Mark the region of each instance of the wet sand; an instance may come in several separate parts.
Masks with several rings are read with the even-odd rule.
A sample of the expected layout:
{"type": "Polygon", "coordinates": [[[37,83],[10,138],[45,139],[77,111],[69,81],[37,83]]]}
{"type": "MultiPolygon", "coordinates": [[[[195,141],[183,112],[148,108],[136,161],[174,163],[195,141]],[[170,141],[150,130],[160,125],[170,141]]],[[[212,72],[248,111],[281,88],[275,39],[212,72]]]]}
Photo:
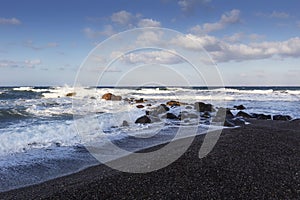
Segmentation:
{"type": "MultiPolygon", "coordinates": [[[[198,158],[199,149],[203,141],[203,135],[197,136],[187,151],[176,161],[164,168],[153,172],[136,174],[117,171],[103,165],[94,166],[77,173],[45,182],[40,184],[5,192],[0,194],[0,199],[300,199],[300,120],[290,121],[252,120],[250,125],[234,129],[224,129],[221,136],[212,152],[203,159],[198,158]]],[[[145,150],[147,152],[160,148],[162,145],[145,150]]],[[[189,138],[180,140],[184,142],[189,138]]]]}

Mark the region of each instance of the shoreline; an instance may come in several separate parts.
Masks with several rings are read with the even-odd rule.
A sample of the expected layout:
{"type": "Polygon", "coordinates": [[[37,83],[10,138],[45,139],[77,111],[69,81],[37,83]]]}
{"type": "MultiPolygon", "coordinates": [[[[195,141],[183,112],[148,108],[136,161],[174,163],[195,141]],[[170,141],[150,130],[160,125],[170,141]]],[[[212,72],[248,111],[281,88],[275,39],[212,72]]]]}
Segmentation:
{"type": "MultiPolygon", "coordinates": [[[[117,171],[102,164],[90,167],[76,173],[51,180],[42,183],[0,193],[0,198],[7,199],[32,198],[72,198],[79,199],[88,197],[92,199],[103,198],[109,199],[118,198],[160,198],[164,199],[169,198],[236,198],[300,198],[300,162],[299,158],[300,152],[300,120],[288,121],[251,120],[251,124],[235,129],[224,129],[220,138],[213,150],[204,159],[199,159],[198,154],[204,135],[196,136],[191,146],[180,158],[167,167],[151,172],[143,174],[134,174],[117,171]]],[[[146,151],[155,150],[163,145],[160,145],[143,150],[146,151]]]]}

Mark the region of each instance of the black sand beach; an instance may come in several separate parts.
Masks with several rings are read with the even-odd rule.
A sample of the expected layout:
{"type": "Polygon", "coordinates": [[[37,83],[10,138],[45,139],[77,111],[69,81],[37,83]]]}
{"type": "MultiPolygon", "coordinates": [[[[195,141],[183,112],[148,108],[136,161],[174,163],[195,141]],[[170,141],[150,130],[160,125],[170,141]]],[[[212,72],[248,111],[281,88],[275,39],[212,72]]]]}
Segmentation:
{"type": "Polygon", "coordinates": [[[196,137],[193,143],[183,156],[170,165],[157,171],[143,174],[136,174],[120,172],[103,165],[95,166],[74,174],[45,182],[40,184],[5,192],[0,194],[0,199],[300,199],[300,120],[290,121],[252,120],[250,125],[234,129],[224,129],[217,144],[209,155],[202,159],[198,158],[199,149],[203,140],[203,135],[196,137]]]}

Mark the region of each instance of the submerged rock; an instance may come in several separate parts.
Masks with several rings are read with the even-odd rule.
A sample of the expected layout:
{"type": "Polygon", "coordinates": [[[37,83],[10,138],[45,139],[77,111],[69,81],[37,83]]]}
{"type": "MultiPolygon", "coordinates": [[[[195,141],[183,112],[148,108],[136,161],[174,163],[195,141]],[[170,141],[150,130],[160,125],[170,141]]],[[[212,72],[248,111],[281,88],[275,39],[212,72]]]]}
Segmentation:
{"type": "Polygon", "coordinates": [[[162,118],[173,119],[174,120],[178,120],[179,119],[175,114],[171,113],[167,113],[163,116],[162,117],[162,118]]]}
{"type": "Polygon", "coordinates": [[[128,127],[129,125],[129,124],[125,119],[122,123],[123,128],[124,127],[128,127]]]}
{"type": "Polygon", "coordinates": [[[234,106],[234,108],[238,110],[242,110],[246,109],[246,107],[242,105],[237,105],[239,106],[234,106]]]}
{"type": "Polygon", "coordinates": [[[274,115],[273,118],[273,120],[277,120],[288,121],[292,119],[292,117],[288,115],[274,115]]]}
{"type": "Polygon", "coordinates": [[[263,120],[271,120],[271,118],[272,120],[271,115],[259,114],[254,113],[252,114],[253,118],[255,118],[263,120]]]}
{"type": "Polygon", "coordinates": [[[71,93],[67,93],[66,96],[67,97],[72,97],[76,95],[76,92],[69,92],[71,93]]]}
{"type": "Polygon", "coordinates": [[[160,105],[156,107],[155,107],[150,111],[149,112],[150,115],[157,116],[166,112],[170,110],[165,104],[162,104],[160,105]]]}
{"type": "Polygon", "coordinates": [[[245,112],[241,111],[239,111],[236,115],[237,117],[248,118],[253,118],[253,116],[245,112]]]}
{"type": "Polygon", "coordinates": [[[206,111],[211,112],[215,112],[215,109],[214,109],[212,104],[208,104],[201,102],[197,102],[194,104],[194,108],[199,112],[204,112],[206,111]]]}
{"type": "Polygon", "coordinates": [[[171,107],[174,107],[179,106],[182,104],[178,101],[175,101],[171,100],[173,101],[168,101],[166,104],[171,107]]]}
{"type": "Polygon", "coordinates": [[[111,93],[107,93],[103,95],[102,98],[102,99],[116,101],[121,101],[122,99],[122,97],[121,96],[117,96],[111,93]]]}
{"type": "Polygon", "coordinates": [[[144,108],[144,105],[138,105],[135,107],[140,108],[144,108]]]}
{"type": "Polygon", "coordinates": [[[147,123],[151,123],[151,119],[146,115],[145,115],[141,117],[140,117],[137,119],[136,119],[135,123],[146,124],[147,123]]]}

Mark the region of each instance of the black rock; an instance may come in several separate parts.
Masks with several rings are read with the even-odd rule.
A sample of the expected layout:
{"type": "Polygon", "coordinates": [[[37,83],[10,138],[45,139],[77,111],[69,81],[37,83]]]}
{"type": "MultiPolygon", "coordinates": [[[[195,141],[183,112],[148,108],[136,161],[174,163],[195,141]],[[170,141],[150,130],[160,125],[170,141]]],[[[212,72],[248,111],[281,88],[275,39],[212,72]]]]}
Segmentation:
{"type": "Polygon", "coordinates": [[[211,116],[211,114],[207,111],[205,112],[200,116],[206,118],[210,118],[211,116]]]}
{"type": "Polygon", "coordinates": [[[125,120],[122,122],[122,126],[127,127],[129,126],[129,123],[125,120]]]}
{"type": "Polygon", "coordinates": [[[242,110],[246,109],[246,107],[242,105],[237,105],[239,106],[234,106],[234,108],[236,108],[238,110],[242,110]]]}
{"type": "Polygon", "coordinates": [[[236,117],[250,118],[253,118],[253,116],[245,112],[241,111],[239,111],[236,115],[236,117]]]}
{"type": "Polygon", "coordinates": [[[159,115],[160,114],[164,113],[170,110],[165,104],[162,104],[158,106],[152,109],[154,110],[150,111],[149,110],[149,114],[155,116],[159,115]]]}
{"type": "Polygon", "coordinates": [[[273,118],[273,120],[277,120],[288,121],[292,119],[292,117],[288,115],[274,115],[273,118]]]}
{"type": "Polygon", "coordinates": [[[218,122],[222,121],[226,119],[232,119],[234,116],[230,110],[231,109],[220,107],[217,112],[215,117],[213,119],[214,122],[218,122]]]}
{"type": "Polygon", "coordinates": [[[229,127],[235,127],[235,124],[230,120],[226,119],[224,122],[224,126],[229,127]]]}
{"type": "Polygon", "coordinates": [[[206,104],[202,102],[197,102],[194,104],[194,108],[199,112],[204,112],[206,111],[211,112],[215,112],[215,109],[214,109],[212,104],[206,104]]]}
{"type": "Polygon", "coordinates": [[[136,123],[146,124],[147,123],[151,123],[151,120],[148,116],[144,115],[144,116],[138,118],[135,122],[136,123]]]}
{"type": "Polygon", "coordinates": [[[174,119],[172,120],[177,119],[175,120],[179,119],[175,114],[171,113],[166,113],[166,115],[165,115],[161,118],[174,119]]]}
{"type": "Polygon", "coordinates": [[[253,118],[255,118],[265,120],[270,120],[271,119],[271,115],[260,114],[252,113],[253,118]]]}

